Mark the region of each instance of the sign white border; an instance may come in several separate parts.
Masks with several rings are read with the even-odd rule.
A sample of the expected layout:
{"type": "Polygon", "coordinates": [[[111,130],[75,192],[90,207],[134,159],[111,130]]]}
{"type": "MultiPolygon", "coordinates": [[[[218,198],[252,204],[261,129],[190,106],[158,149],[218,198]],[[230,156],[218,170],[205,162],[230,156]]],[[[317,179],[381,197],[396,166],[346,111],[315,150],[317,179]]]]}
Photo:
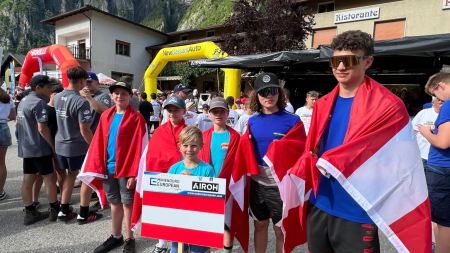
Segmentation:
{"type": "Polygon", "coordinates": [[[380,16],[380,7],[373,7],[375,8],[360,9],[343,12],[337,13],[335,14],[334,21],[335,24],[351,22],[373,19],[378,19],[380,16]]]}

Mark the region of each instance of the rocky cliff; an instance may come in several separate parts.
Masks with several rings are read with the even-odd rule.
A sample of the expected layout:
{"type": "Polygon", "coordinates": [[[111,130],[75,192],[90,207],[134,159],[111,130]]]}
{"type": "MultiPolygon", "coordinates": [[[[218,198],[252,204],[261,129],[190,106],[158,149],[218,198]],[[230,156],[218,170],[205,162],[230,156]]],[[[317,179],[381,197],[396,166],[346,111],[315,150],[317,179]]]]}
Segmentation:
{"type": "Polygon", "coordinates": [[[233,0],[0,0],[0,45],[10,52],[25,53],[31,48],[49,44],[54,41],[54,34],[52,26],[43,25],[40,21],[47,18],[78,8],[88,4],[108,12],[148,26],[164,32],[204,27],[223,23],[230,14],[232,10],[233,0]]]}

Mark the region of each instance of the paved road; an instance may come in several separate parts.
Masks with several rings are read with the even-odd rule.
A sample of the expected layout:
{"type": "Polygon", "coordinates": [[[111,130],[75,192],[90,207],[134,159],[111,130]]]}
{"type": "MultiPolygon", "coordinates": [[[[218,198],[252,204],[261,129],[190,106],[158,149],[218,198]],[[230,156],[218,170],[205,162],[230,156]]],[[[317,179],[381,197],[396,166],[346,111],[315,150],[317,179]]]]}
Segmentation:
{"type": "MultiPolygon", "coordinates": [[[[95,247],[99,245],[109,236],[110,232],[111,218],[109,210],[103,210],[104,218],[96,222],[84,225],[79,225],[74,221],[68,224],[57,222],[51,223],[46,220],[26,227],[23,224],[23,208],[20,193],[22,174],[21,166],[22,160],[17,158],[17,145],[14,139],[13,144],[8,150],[7,157],[7,165],[8,175],[5,190],[9,197],[5,200],[0,202],[0,252],[24,252],[36,253],[65,252],[92,252],[95,247]]],[[[150,252],[156,242],[155,240],[142,238],[137,234],[137,252],[150,252]]],[[[382,248],[382,252],[388,253],[395,252],[384,238],[381,239],[382,248]]],[[[41,210],[49,209],[44,191],[41,191],[41,210]]],[[[78,209],[79,205],[79,189],[75,189],[73,197],[74,208],[78,209]]],[[[273,232],[271,231],[268,252],[274,252],[274,245],[275,245],[273,232]]],[[[306,251],[305,247],[300,247],[294,252],[305,253],[306,251]]],[[[236,243],[234,252],[243,252],[236,243]]],[[[14,133],[14,125],[10,123],[11,132],[14,133]]],[[[115,252],[121,252],[121,249],[114,251],[115,252]]],[[[249,252],[255,252],[251,248],[249,252]]]]}

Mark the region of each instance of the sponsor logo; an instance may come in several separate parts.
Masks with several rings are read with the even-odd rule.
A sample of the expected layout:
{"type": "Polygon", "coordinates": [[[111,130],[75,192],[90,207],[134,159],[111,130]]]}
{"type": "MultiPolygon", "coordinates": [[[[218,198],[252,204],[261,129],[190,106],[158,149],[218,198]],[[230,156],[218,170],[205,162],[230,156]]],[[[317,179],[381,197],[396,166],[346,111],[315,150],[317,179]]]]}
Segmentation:
{"type": "Polygon", "coordinates": [[[166,56],[177,55],[190,53],[197,52],[201,50],[201,46],[191,46],[189,47],[179,48],[168,50],[163,50],[163,55],[166,56]]]}
{"type": "Polygon", "coordinates": [[[42,48],[32,49],[30,52],[31,56],[40,56],[46,54],[47,48],[48,47],[46,47],[42,48]]]}
{"type": "Polygon", "coordinates": [[[262,79],[264,83],[266,83],[270,82],[271,79],[269,75],[264,75],[262,79]]]}
{"type": "Polygon", "coordinates": [[[150,178],[150,185],[160,187],[168,188],[172,188],[179,189],[180,187],[180,180],[161,178],[150,178]]]}
{"type": "Polygon", "coordinates": [[[203,182],[199,182],[193,181],[192,184],[192,190],[202,191],[213,192],[219,192],[219,184],[215,183],[203,182]]]}

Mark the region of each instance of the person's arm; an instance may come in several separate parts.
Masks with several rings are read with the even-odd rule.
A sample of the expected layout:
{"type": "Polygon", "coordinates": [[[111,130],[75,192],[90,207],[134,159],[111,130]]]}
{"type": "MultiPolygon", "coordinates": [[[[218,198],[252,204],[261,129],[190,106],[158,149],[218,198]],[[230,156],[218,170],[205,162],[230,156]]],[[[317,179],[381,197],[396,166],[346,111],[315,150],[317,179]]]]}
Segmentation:
{"type": "Polygon", "coordinates": [[[16,112],[15,108],[11,108],[10,111],[9,115],[9,119],[10,121],[15,120],[16,120],[16,112]]]}
{"type": "Polygon", "coordinates": [[[54,142],[53,138],[51,134],[51,132],[47,124],[45,123],[38,122],[37,124],[38,126],[38,131],[39,133],[50,146],[52,149],[53,153],[55,153],[54,142]]]}
{"type": "Polygon", "coordinates": [[[90,107],[98,113],[101,113],[107,110],[109,108],[106,105],[98,101],[93,98],[90,92],[87,88],[83,88],[80,92],[80,95],[84,97],[89,103],[90,107]]]}
{"type": "Polygon", "coordinates": [[[435,135],[432,131],[433,131],[431,126],[425,125],[418,125],[418,129],[421,134],[426,138],[429,143],[435,147],[442,149],[445,149],[450,148],[450,121],[449,121],[439,125],[438,130],[438,134],[435,135]]]}
{"type": "Polygon", "coordinates": [[[80,123],[79,125],[81,134],[88,145],[89,144],[90,144],[92,140],[93,134],[90,128],[90,123],[80,123]]]}

